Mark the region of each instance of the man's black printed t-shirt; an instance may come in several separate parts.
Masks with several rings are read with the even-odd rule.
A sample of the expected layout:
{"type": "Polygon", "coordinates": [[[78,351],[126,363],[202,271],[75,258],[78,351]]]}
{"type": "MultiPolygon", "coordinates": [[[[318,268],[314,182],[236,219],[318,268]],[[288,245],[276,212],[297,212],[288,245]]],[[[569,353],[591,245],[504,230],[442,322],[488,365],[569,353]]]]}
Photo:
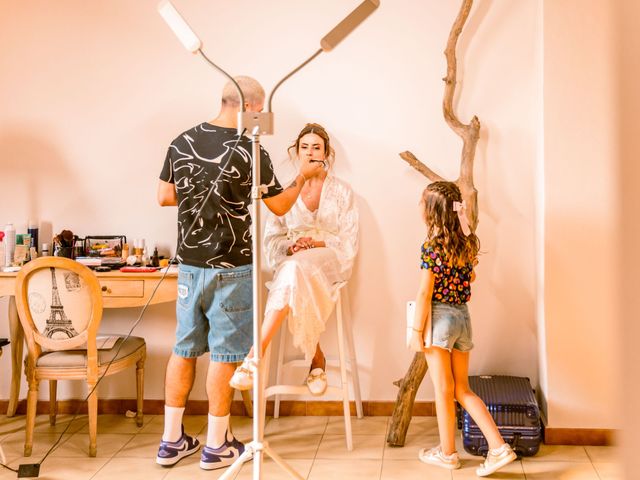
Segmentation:
{"type": "MultiPolygon", "coordinates": [[[[160,179],[175,185],[178,205],[178,246],[200,210],[200,216],[181,248],[175,253],[179,263],[206,268],[233,268],[251,263],[251,219],[249,211],[251,201],[251,140],[243,136],[238,142],[237,129],[219,127],[208,123],[203,123],[178,136],[169,147],[161,174],[160,179]],[[208,190],[215,183],[207,204],[203,206],[208,190]]],[[[262,198],[269,198],[281,192],[282,188],[275,176],[269,154],[261,147],[260,158],[261,184],[267,187],[267,191],[262,198]]]]}

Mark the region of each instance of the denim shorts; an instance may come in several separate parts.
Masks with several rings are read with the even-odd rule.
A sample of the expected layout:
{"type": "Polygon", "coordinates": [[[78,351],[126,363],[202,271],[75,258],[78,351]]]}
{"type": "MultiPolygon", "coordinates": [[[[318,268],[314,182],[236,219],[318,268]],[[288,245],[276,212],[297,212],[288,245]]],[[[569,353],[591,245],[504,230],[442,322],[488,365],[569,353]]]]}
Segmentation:
{"type": "Polygon", "coordinates": [[[473,349],[471,322],[467,304],[460,305],[434,301],[432,303],[432,345],[449,350],[455,349],[464,352],[473,349]]]}
{"type": "Polygon", "coordinates": [[[253,317],[252,292],[252,264],[234,268],[222,269],[203,268],[179,264],[178,285],[176,343],[174,349],[176,355],[187,358],[197,357],[209,351],[213,362],[232,363],[243,361],[252,346],[253,333],[252,324],[253,317]]]}

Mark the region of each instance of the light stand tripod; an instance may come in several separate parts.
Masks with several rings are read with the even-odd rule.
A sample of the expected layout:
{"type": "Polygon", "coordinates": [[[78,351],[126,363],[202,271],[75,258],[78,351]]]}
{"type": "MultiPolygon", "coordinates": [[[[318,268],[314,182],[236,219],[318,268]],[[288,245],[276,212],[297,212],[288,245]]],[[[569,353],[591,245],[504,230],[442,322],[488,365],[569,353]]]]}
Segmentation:
{"type": "Polygon", "coordinates": [[[267,445],[264,439],[264,388],[262,384],[261,366],[262,360],[261,333],[262,312],[261,277],[262,242],[260,216],[262,194],[267,188],[260,184],[260,135],[273,135],[272,99],[275,92],[284,82],[324,51],[329,52],[348,35],[374,11],[379,7],[379,0],[365,0],[321,40],[321,48],[277,83],[268,98],[268,112],[246,112],[243,92],[233,78],[229,74],[209,60],[202,50],[202,43],[186,22],[168,0],[163,0],[158,7],[159,12],[186,48],[193,53],[199,53],[212,66],[233,82],[237,88],[241,103],[241,110],[238,114],[238,135],[242,135],[244,131],[250,131],[252,140],[252,203],[251,208],[252,226],[253,296],[253,359],[250,366],[253,373],[253,440],[245,446],[245,450],[219,479],[230,480],[235,476],[245,462],[253,457],[253,480],[262,480],[263,453],[268,455],[294,478],[304,480],[301,476],[267,445]]]}

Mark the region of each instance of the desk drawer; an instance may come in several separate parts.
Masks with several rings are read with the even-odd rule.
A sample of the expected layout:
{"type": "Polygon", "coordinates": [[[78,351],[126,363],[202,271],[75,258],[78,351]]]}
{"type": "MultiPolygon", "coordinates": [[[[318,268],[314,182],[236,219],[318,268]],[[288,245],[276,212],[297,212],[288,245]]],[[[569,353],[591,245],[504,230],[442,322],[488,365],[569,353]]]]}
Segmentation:
{"type": "Polygon", "coordinates": [[[101,279],[100,282],[103,297],[119,297],[140,298],[144,296],[144,280],[105,280],[101,279]]]}

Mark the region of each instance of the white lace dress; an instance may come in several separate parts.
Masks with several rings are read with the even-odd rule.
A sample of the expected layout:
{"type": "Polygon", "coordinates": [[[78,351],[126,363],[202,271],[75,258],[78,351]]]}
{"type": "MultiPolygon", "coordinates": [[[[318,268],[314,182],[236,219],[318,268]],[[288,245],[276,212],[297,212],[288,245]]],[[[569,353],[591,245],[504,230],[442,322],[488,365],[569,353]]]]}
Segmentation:
{"type": "Polygon", "coordinates": [[[339,283],[349,279],[358,247],[358,213],[350,186],[329,174],[323,183],[318,210],[310,212],[300,196],[288,213],[281,217],[270,215],[265,230],[265,249],[269,266],[275,270],[273,281],[268,283],[269,293],[264,314],[289,306],[288,327],[293,337],[293,344],[303,352],[307,361],[311,361],[321,334],[337,300],[339,283]],[[287,257],[286,251],[299,237],[310,237],[318,241],[324,241],[327,247],[308,249],[287,257]]]}

